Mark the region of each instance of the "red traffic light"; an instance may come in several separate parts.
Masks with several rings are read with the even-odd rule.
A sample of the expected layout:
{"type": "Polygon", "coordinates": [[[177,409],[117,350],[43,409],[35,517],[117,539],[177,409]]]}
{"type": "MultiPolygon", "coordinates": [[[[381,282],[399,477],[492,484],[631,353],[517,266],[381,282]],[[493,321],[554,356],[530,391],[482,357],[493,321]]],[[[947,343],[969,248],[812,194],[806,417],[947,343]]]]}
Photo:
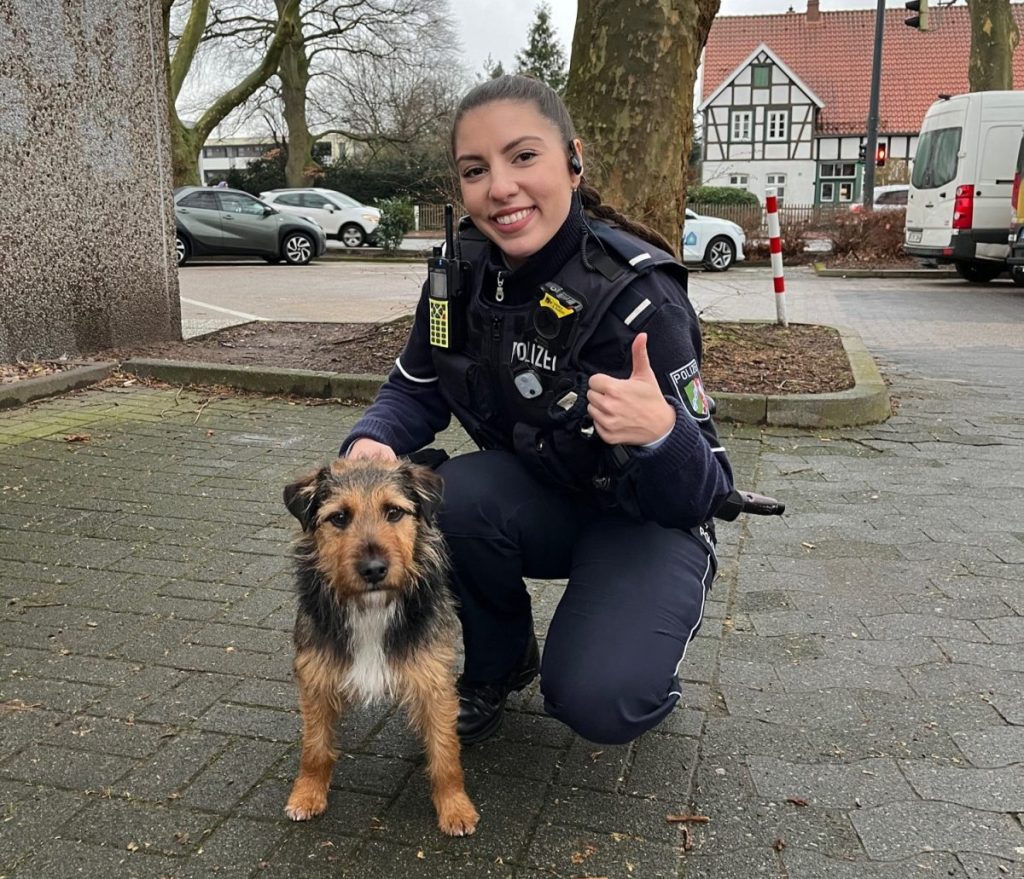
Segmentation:
{"type": "Polygon", "coordinates": [[[913,13],[917,13],[905,19],[905,25],[924,31],[929,30],[928,15],[928,0],[907,0],[904,5],[907,12],[913,13]]]}
{"type": "Polygon", "coordinates": [[[887,146],[883,144],[878,144],[876,151],[876,159],[875,161],[876,167],[884,167],[887,157],[887,146]]]}

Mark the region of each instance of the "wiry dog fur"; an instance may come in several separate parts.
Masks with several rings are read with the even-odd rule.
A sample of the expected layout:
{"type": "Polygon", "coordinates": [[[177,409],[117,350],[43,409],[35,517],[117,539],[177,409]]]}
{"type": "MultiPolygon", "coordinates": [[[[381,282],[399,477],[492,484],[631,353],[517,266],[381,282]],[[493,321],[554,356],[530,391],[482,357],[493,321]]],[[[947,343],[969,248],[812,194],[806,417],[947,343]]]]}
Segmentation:
{"type": "Polygon", "coordinates": [[[284,502],[303,527],[294,549],[298,597],[294,668],[303,720],[302,761],[285,811],[293,820],[305,820],[325,811],[331,774],[338,755],[334,742],[335,723],[342,710],[355,702],[394,697],[407,708],[412,723],[424,740],[433,799],[441,830],[454,836],[473,833],[479,817],[465,791],[456,726],[458,708],[454,677],[457,622],[447,584],[448,565],[443,540],[434,520],[442,483],[430,469],[410,464],[338,460],[285,487],[284,502]]]}

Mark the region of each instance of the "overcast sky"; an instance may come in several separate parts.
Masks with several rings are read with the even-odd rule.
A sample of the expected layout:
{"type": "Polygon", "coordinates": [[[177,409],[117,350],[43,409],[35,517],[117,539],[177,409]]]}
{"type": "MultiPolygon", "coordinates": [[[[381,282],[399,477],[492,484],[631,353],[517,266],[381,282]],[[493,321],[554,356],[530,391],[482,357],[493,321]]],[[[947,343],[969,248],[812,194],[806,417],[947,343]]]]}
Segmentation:
{"type": "MultiPolygon", "coordinates": [[[[526,44],[529,27],[532,22],[539,0],[451,0],[451,7],[459,21],[466,65],[472,74],[481,72],[488,54],[496,61],[501,61],[506,70],[514,69],[515,56],[526,44]]],[[[785,12],[791,8],[799,12],[806,11],[806,0],[722,0],[719,15],[785,12]]],[[[551,7],[553,24],[568,57],[575,23],[577,0],[548,0],[551,7]]],[[[876,8],[878,0],[819,0],[822,11],[857,8],[876,8]]],[[[903,8],[904,0],[887,0],[886,7],[903,8]]]]}

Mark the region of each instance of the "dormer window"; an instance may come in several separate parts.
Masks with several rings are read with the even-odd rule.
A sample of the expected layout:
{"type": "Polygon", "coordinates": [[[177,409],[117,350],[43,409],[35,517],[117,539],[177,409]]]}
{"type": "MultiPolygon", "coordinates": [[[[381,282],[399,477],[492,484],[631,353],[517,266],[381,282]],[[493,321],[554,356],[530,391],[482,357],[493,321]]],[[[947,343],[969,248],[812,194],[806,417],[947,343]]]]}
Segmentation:
{"type": "Polygon", "coordinates": [[[771,83],[771,65],[767,64],[754,64],[752,67],[752,84],[753,88],[768,88],[771,83]]]}

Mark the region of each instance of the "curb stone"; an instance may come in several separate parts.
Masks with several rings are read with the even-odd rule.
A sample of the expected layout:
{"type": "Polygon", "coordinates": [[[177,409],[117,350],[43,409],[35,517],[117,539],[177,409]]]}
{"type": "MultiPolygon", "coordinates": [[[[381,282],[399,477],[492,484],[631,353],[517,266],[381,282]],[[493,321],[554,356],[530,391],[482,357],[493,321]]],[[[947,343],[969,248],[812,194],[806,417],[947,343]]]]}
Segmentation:
{"type": "Polygon", "coordinates": [[[827,268],[824,263],[814,262],[813,267],[816,276],[826,278],[873,278],[910,279],[915,278],[954,279],[958,277],[957,273],[951,269],[906,268],[894,269],[870,268],[827,268]]]}
{"type": "Polygon", "coordinates": [[[817,394],[792,394],[770,395],[721,393],[713,395],[716,406],[716,420],[784,427],[805,427],[824,428],[858,426],[886,421],[891,413],[891,404],[886,385],[874,360],[859,335],[850,328],[836,326],[848,357],[855,383],[853,388],[842,391],[817,394]]]}
{"type": "MultiPolygon", "coordinates": [[[[854,388],[834,393],[776,395],[721,393],[714,395],[717,420],[784,427],[841,427],[883,422],[892,414],[887,388],[873,359],[858,335],[848,328],[836,327],[848,356],[855,381],[854,388]]],[[[361,403],[371,403],[386,377],[377,375],[336,373],[257,366],[133,358],[120,363],[120,368],[135,375],[183,385],[220,385],[260,393],[349,400],[361,403]]],[[[99,363],[0,387],[0,409],[21,405],[35,399],[59,394],[102,381],[114,371],[116,363],[99,363]]]]}
{"type": "Polygon", "coordinates": [[[38,399],[61,394],[97,383],[104,380],[112,374],[116,366],[114,362],[100,362],[93,364],[69,369],[35,378],[21,380],[8,384],[0,385],[0,409],[16,407],[38,399]]]}

